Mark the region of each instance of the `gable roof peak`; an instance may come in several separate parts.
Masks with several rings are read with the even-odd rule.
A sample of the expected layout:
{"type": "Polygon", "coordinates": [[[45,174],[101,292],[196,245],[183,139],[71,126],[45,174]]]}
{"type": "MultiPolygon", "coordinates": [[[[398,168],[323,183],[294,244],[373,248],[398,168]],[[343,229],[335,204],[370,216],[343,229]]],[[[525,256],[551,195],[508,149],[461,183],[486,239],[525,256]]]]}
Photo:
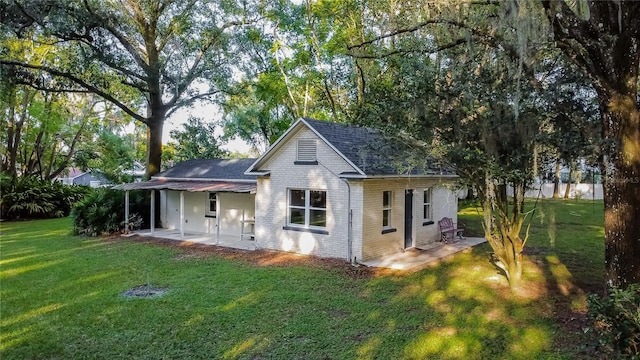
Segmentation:
{"type": "Polygon", "coordinates": [[[362,176],[390,176],[455,175],[451,169],[444,167],[432,158],[420,154],[407,144],[408,138],[402,141],[385,136],[378,129],[335,122],[318,120],[309,118],[299,118],[267,151],[244,173],[259,174],[258,165],[296,129],[299,129],[302,124],[311,130],[349,164],[362,176]]]}

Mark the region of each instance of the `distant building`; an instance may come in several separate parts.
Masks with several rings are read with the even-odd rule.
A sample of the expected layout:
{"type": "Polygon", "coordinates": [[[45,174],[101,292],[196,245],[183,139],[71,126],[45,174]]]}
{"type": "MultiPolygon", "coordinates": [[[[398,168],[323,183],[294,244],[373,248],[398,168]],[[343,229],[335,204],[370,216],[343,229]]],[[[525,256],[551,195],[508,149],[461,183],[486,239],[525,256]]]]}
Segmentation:
{"type": "Polygon", "coordinates": [[[134,161],[133,164],[133,168],[129,170],[125,170],[123,173],[127,175],[129,175],[133,177],[133,182],[139,182],[143,180],[146,174],[146,169],[144,165],[138,161],[134,161]]]}
{"type": "Polygon", "coordinates": [[[84,171],[80,169],[74,167],[67,169],[66,174],[57,177],[53,180],[59,182],[66,185],[82,185],[89,186],[95,188],[111,184],[106,178],[97,172],[84,171]]]}

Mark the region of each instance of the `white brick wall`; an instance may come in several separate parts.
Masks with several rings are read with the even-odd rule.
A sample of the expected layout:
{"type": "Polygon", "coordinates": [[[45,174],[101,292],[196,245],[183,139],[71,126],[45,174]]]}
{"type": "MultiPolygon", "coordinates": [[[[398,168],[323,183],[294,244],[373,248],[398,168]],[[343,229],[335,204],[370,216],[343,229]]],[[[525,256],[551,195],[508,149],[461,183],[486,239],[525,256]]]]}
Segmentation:
{"type": "MultiPolygon", "coordinates": [[[[438,178],[431,179],[417,178],[399,178],[394,179],[371,179],[363,181],[363,188],[362,241],[360,257],[363,261],[399,252],[404,248],[404,230],[405,190],[413,189],[413,208],[412,231],[413,246],[424,245],[438,240],[439,232],[437,221],[443,217],[450,217],[457,221],[457,193],[449,190],[445,187],[446,181],[438,178]],[[383,209],[382,205],[383,191],[393,191],[392,214],[391,226],[397,231],[383,234],[382,219],[383,209]],[[432,202],[431,200],[433,224],[423,225],[423,190],[428,187],[432,187],[432,202]]],[[[361,235],[354,233],[355,238],[361,235]]]]}
{"type": "Polygon", "coordinates": [[[348,186],[336,175],[342,172],[355,171],[350,165],[311,131],[304,127],[281,146],[277,153],[270,157],[260,168],[270,170],[272,175],[258,179],[256,203],[256,247],[311,254],[321,257],[327,257],[347,259],[348,213],[348,186]],[[288,189],[327,190],[327,235],[307,232],[282,229],[287,225],[288,203],[288,189]],[[318,165],[294,165],[297,151],[297,142],[298,138],[317,139],[317,153],[318,165]]]}
{"type": "MultiPolygon", "coordinates": [[[[240,222],[244,213],[245,218],[250,218],[254,216],[255,210],[255,195],[251,194],[227,193],[217,193],[217,200],[218,209],[217,214],[218,219],[205,216],[205,211],[208,201],[208,192],[188,192],[184,191],[184,231],[202,233],[216,233],[216,225],[219,220],[220,228],[220,234],[227,235],[240,235],[240,222]]],[[[164,215],[163,226],[168,229],[180,229],[180,191],[166,191],[165,202],[163,207],[164,215]]]]}
{"type": "MultiPolygon", "coordinates": [[[[258,178],[256,201],[256,247],[315,255],[315,256],[348,259],[348,186],[336,175],[345,172],[350,172],[355,170],[312,132],[305,127],[291,135],[261,166],[259,170],[270,170],[270,176],[258,178]],[[327,235],[283,229],[287,224],[289,189],[327,190],[327,235]],[[318,165],[295,165],[298,138],[317,139],[317,153],[318,165]]],[[[399,252],[404,248],[404,213],[405,189],[414,189],[413,208],[414,215],[412,229],[413,245],[426,244],[437,240],[439,236],[437,221],[446,215],[457,221],[457,193],[448,190],[443,186],[453,181],[439,178],[393,178],[383,179],[350,180],[351,206],[353,213],[352,238],[352,256],[360,260],[367,260],[399,252]],[[382,235],[382,191],[393,190],[392,223],[396,231],[382,235]],[[422,190],[427,187],[433,187],[432,198],[432,215],[434,223],[430,225],[422,225],[422,190]]]]}

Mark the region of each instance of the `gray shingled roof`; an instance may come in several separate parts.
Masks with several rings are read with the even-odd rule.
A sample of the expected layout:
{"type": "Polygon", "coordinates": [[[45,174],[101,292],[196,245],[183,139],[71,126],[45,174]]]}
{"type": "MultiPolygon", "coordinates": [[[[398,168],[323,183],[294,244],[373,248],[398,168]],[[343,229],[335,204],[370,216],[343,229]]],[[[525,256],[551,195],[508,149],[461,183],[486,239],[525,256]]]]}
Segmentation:
{"type": "Polygon", "coordinates": [[[195,180],[201,179],[232,180],[256,180],[256,176],[244,174],[245,170],[251,166],[255,159],[195,159],[182,162],[169,169],[155,175],[154,178],[194,179],[195,180]]]}
{"type": "Polygon", "coordinates": [[[187,180],[169,180],[156,179],[148,181],[123,184],[114,186],[113,189],[122,190],[169,190],[195,192],[224,192],[247,193],[255,193],[257,186],[255,182],[238,182],[237,180],[223,181],[213,181],[205,180],[199,181],[187,180]]]}
{"type": "Polygon", "coordinates": [[[431,174],[456,175],[453,170],[432,158],[425,156],[414,150],[408,145],[398,140],[383,136],[379,131],[374,129],[304,118],[305,122],[320,134],[350,161],[367,175],[427,175],[431,174]]]}

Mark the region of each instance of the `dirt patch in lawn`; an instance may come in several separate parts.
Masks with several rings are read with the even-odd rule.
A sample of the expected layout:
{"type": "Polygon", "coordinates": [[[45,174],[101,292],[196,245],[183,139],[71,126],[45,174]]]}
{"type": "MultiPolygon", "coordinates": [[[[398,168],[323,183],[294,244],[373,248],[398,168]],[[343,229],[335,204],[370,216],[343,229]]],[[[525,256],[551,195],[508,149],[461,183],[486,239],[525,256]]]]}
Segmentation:
{"type": "Polygon", "coordinates": [[[155,298],[159,297],[163,295],[168,291],[164,288],[157,288],[146,285],[140,285],[132,288],[123,292],[121,295],[125,297],[132,298],[155,298]]]}

